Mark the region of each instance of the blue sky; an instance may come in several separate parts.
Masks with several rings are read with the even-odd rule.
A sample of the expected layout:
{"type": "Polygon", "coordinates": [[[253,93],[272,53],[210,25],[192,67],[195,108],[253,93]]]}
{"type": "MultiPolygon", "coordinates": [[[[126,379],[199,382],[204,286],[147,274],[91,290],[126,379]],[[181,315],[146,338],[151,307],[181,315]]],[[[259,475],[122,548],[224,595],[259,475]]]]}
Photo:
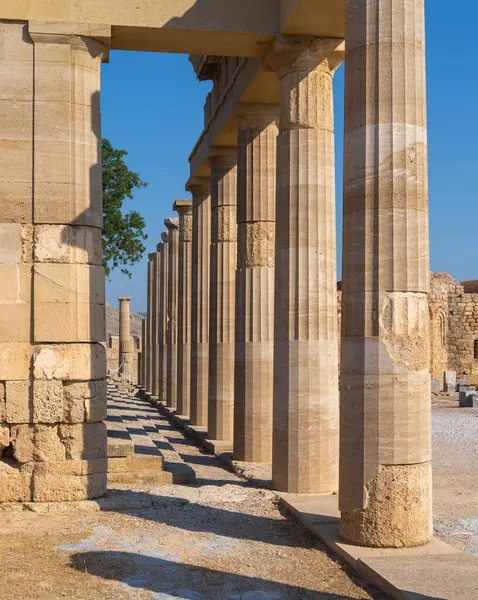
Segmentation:
{"type": "MultiPolygon", "coordinates": [[[[473,0],[460,0],[460,10],[450,10],[449,0],[427,0],[427,49],[430,235],[432,270],[449,272],[459,280],[478,279],[477,249],[478,229],[478,195],[474,177],[478,169],[478,120],[476,116],[476,100],[478,96],[476,25],[478,21],[478,3],[473,0]]],[[[187,56],[128,52],[111,52],[110,63],[102,67],[102,115],[103,135],[111,140],[114,146],[128,150],[127,163],[133,171],[138,171],[149,186],[137,193],[134,201],[127,201],[124,208],[140,210],[147,222],[147,252],[154,251],[162,230],[164,218],[173,215],[172,204],[176,198],[189,197],[183,188],[189,175],[188,156],[202,130],[203,122],[203,105],[211,84],[197,82],[187,56]]],[[[132,310],[146,311],[146,275],[147,253],[143,260],[132,268],[133,276],[131,280],[116,270],[107,283],[107,302],[117,304],[117,295],[132,295],[132,310]]],[[[341,208],[342,202],[343,84],[344,70],[341,66],[335,77],[335,90],[338,242],[340,255],[341,208]]]]}

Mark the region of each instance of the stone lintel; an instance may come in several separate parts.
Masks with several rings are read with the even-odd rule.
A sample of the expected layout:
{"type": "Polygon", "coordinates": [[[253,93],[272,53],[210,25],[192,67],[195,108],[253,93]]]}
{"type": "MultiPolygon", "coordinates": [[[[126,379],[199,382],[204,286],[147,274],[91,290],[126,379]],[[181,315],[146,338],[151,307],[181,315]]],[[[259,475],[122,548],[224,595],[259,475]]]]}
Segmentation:
{"type": "Polygon", "coordinates": [[[107,46],[111,44],[111,25],[100,23],[74,22],[51,21],[33,20],[28,21],[29,34],[50,35],[74,36],[87,37],[101,42],[107,46]]]}

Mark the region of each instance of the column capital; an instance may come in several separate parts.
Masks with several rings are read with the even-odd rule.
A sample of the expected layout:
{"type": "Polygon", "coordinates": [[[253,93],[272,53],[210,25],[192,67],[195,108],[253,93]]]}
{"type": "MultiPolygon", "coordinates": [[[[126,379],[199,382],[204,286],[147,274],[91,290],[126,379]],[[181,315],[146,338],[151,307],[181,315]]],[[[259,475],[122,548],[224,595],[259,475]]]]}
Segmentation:
{"type": "Polygon", "coordinates": [[[192,212],[192,200],[184,199],[179,199],[174,202],[173,206],[173,210],[175,210],[181,216],[189,214],[193,213],[192,212]]]}
{"type": "Polygon", "coordinates": [[[34,20],[28,21],[28,28],[29,36],[35,44],[62,44],[69,45],[78,50],[82,50],[89,53],[94,57],[101,57],[103,62],[108,62],[109,56],[109,47],[111,43],[111,26],[104,24],[96,24],[65,22],[53,22],[34,20]]]}
{"type": "Polygon", "coordinates": [[[118,301],[121,302],[129,302],[131,299],[131,297],[126,297],[120,296],[119,298],[118,296],[118,301]]]}
{"type": "Polygon", "coordinates": [[[150,262],[154,260],[153,259],[155,258],[155,253],[149,253],[148,255],[148,259],[150,262]]]}
{"type": "Polygon", "coordinates": [[[156,247],[156,251],[159,252],[161,251],[161,248],[163,244],[162,242],[159,242],[156,247]]]}
{"type": "Polygon", "coordinates": [[[208,155],[208,161],[211,167],[232,167],[236,166],[237,162],[237,147],[228,147],[214,146],[210,148],[208,155]]]}
{"type": "Polygon", "coordinates": [[[176,217],[169,217],[164,220],[164,224],[167,228],[170,233],[179,229],[179,219],[176,217]]]}
{"type": "MultiPolygon", "coordinates": [[[[191,177],[187,182],[185,187],[186,191],[190,192],[193,196],[201,194],[206,195],[210,194],[210,177],[191,177]]],[[[193,202],[194,204],[194,197],[193,202]]]]}
{"type": "Polygon", "coordinates": [[[246,129],[264,129],[270,125],[279,121],[280,111],[280,104],[275,104],[241,103],[237,105],[236,113],[239,123],[239,127],[246,129]]]}
{"type": "Polygon", "coordinates": [[[311,71],[322,65],[323,70],[329,71],[333,74],[345,57],[345,43],[343,39],[337,38],[325,38],[310,36],[286,35],[279,35],[275,39],[264,60],[265,65],[277,73],[280,78],[292,73],[300,71],[311,71]]]}
{"type": "Polygon", "coordinates": [[[161,239],[163,243],[167,243],[169,240],[169,236],[168,232],[162,232],[161,235],[161,239]]]}

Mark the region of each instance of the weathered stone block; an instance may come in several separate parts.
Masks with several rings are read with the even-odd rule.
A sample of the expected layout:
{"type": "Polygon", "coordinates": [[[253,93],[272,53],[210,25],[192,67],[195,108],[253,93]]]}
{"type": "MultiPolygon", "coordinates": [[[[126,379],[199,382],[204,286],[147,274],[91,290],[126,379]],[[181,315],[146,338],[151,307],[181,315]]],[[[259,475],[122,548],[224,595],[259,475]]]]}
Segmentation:
{"type": "Polygon", "coordinates": [[[72,383],[67,382],[64,386],[64,397],[65,405],[64,420],[69,423],[98,422],[102,421],[106,419],[106,381],[90,381],[86,382],[72,383]]]}
{"type": "Polygon", "coordinates": [[[31,307],[28,303],[16,303],[14,304],[0,304],[0,342],[11,342],[28,341],[30,337],[31,307]]]}
{"type": "Polygon", "coordinates": [[[108,457],[108,473],[130,473],[133,469],[133,459],[132,455],[127,457],[108,457]]]}
{"type": "Polygon", "coordinates": [[[61,381],[53,380],[35,380],[33,386],[33,423],[60,423],[63,419],[63,386],[61,381]]]}
{"type": "Polygon", "coordinates": [[[30,501],[31,497],[31,481],[33,469],[33,465],[23,465],[19,467],[4,461],[0,461],[0,502],[23,502],[30,501]]]}
{"type": "Polygon", "coordinates": [[[0,226],[0,263],[12,263],[16,264],[20,263],[21,257],[21,225],[12,223],[2,223],[0,226]]]}
{"type": "Polygon", "coordinates": [[[162,471],[163,465],[163,458],[159,456],[150,456],[142,455],[144,456],[134,455],[133,458],[133,472],[139,472],[156,473],[162,471]]]}
{"type": "Polygon", "coordinates": [[[455,371],[445,371],[444,376],[444,390],[447,392],[453,392],[456,390],[456,386],[457,380],[455,371]]]}
{"type": "Polygon", "coordinates": [[[19,463],[40,462],[49,462],[64,461],[66,458],[65,446],[60,438],[58,434],[58,426],[46,425],[30,425],[23,424],[11,427],[11,441],[14,453],[14,457],[19,463]]]}
{"type": "Polygon", "coordinates": [[[24,380],[29,378],[30,358],[30,344],[23,342],[6,342],[1,344],[0,361],[0,380],[24,380]]]}
{"type": "Polygon", "coordinates": [[[86,264],[101,265],[101,229],[90,227],[79,227],[67,225],[37,225],[35,228],[35,258],[36,262],[47,263],[61,263],[86,264]]]}
{"type": "Polygon", "coordinates": [[[432,380],[431,383],[431,389],[432,393],[439,393],[441,390],[441,385],[439,380],[432,380]]]}
{"type": "Polygon", "coordinates": [[[105,492],[106,488],[106,473],[92,474],[85,476],[72,475],[57,473],[52,473],[48,471],[47,467],[40,466],[36,466],[33,477],[33,495],[32,500],[38,502],[58,502],[63,501],[67,502],[83,500],[95,498],[102,496],[105,492]]]}
{"type": "Polygon", "coordinates": [[[5,422],[6,420],[6,414],[5,395],[5,382],[1,381],[0,382],[0,423],[5,422]]]}
{"type": "Polygon", "coordinates": [[[8,447],[10,443],[10,429],[9,425],[4,423],[0,423],[0,456],[1,458],[3,449],[8,447]]]}
{"type": "Polygon", "coordinates": [[[31,401],[30,394],[30,383],[27,379],[23,381],[7,381],[5,384],[5,395],[6,421],[11,424],[15,424],[30,423],[32,420],[31,401]]]}
{"type": "MultiPolygon", "coordinates": [[[[34,347],[34,374],[36,379],[58,379],[71,382],[75,381],[102,380],[106,378],[106,349],[100,344],[53,344],[34,347]]],[[[0,372],[0,378],[7,379],[2,377],[0,372]]]]}
{"type": "Polygon", "coordinates": [[[30,303],[31,299],[31,266],[23,264],[5,264],[0,264],[0,280],[2,283],[0,290],[0,304],[5,304],[6,306],[2,306],[2,311],[7,309],[9,305],[21,303],[30,303]]]}
{"type": "Polygon", "coordinates": [[[459,406],[463,408],[478,408],[478,392],[474,391],[464,391],[459,393],[459,406]]]}
{"type": "Polygon", "coordinates": [[[59,435],[66,450],[66,457],[69,459],[90,459],[103,458],[107,456],[107,437],[106,426],[102,423],[90,423],[86,424],[76,424],[72,425],[66,424],[59,425],[59,435]]]}

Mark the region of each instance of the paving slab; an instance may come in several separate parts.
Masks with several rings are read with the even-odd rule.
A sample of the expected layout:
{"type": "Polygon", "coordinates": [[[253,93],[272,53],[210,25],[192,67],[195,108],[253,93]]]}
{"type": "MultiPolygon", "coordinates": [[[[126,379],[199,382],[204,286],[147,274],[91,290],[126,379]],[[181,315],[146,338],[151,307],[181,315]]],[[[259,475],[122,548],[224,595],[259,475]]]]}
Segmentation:
{"type": "Polygon", "coordinates": [[[358,571],[369,581],[397,600],[476,600],[478,596],[478,559],[471,554],[459,553],[415,556],[389,557],[371,557],[358,560],[358,571]]]}
{"type": "Polygon", "coordinates": [[[311,529],[320,524],[325,524],[338,523],[340,519],[340,513],[338,509],[338,495],[309,495],[280,493],[276,493],[279,496],[281,504],[291,511],[305,526],[311,529]]]}

